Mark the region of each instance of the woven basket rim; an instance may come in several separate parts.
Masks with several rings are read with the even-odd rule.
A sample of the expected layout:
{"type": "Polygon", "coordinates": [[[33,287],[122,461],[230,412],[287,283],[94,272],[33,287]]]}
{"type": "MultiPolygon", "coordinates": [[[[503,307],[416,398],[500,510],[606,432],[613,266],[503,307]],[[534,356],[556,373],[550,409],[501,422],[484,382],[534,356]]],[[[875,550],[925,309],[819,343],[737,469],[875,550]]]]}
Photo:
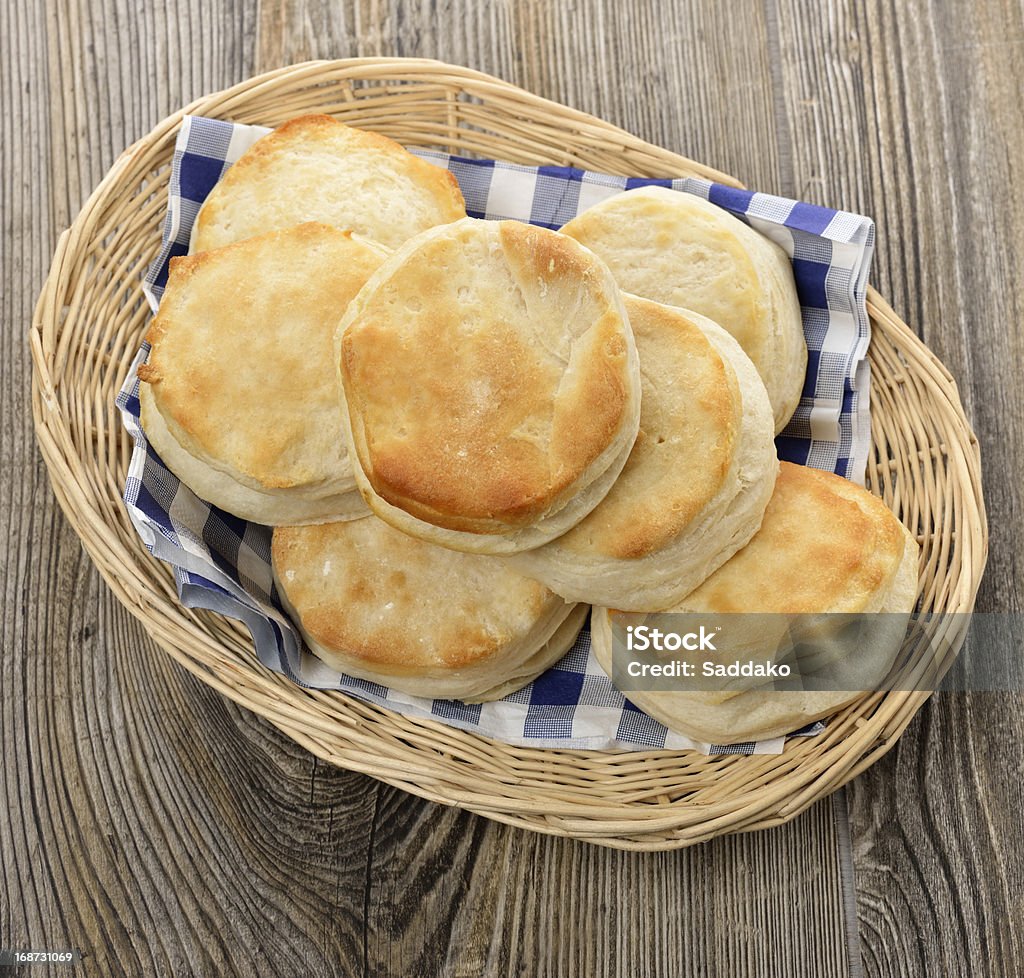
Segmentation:
{"type": "MultiPolygon", "coordinates": [[[[390,100],[416,100],[417,118],[429,111],[442,146],[485,140],[474,120],[460,128],[475,99],[485,106],[497,129],[507,121],[510,152],[552,156],[620,160],[622,165],[695,175],[741,187],[737,179],[650,144],[595,117],[541,98],[484,73],[427,59],[363,58],[308,62],[274,70],[197,100],[165,118],[118,157],[58,242],[30,329],[33,413],[37,437],[59,503],[109,587],[163,649],[202,681],[266,718],[317,756],[437,802],[453,804],[509,824],[623,848],[664,849],[691,844],[727,831],[746,831],[783,823],[884,755],[928,696],[921,692],[873,694],[840,712],[815,746],[790,742],[782,755],[707,757],[671,750],[613,752],[513,746],[433,721],[404,716],[335,692],[303,690],[264,668],[246,647],[242,627],[206,612],[191,612],[179,606],[167,569],[148,554],[131,529],[120,497],[126,460],[125,434],[102,395],[124,363],[137,323],[108,302],[120,282],[130,299],[140,290],[142,276],[123,281],[128,256],[144,256],[154,229],[132,224],[139,212],[128,193],[142,173],[155,196],[146,206],[157,212],[169,154],[181,119],[188,113],[219,117],[252,111],[269,118],[297,100],[330,107],[337,114],[365,112],[390,100]],[[638,788],[603,794],[577,785],[580,770],[638,788]],[[711,796],[696,802],[676,782],[693,771],[694,783],[711,784],[711,796]],[[98,334],[85,312],[97,307],[114,316],[114,324],[98,334]]],[[[946,513],[940,545],[932,545],[924,570],[932,602],[942,601],[944,611],[971,611],[984,566],[988,541],[977,440],[969,427],[953,377],[873,288],[868,289],[868,308],[875,334],[872,365],[927,400],[921,417],[895,419],[879,407],[876,434],[891,452],[899,437],[922,438],[919,450],[876,459],[868,484],[912,520],[946,513]],[[927,492],[911,492],[918,464],[926,473],[927,492]]]]}

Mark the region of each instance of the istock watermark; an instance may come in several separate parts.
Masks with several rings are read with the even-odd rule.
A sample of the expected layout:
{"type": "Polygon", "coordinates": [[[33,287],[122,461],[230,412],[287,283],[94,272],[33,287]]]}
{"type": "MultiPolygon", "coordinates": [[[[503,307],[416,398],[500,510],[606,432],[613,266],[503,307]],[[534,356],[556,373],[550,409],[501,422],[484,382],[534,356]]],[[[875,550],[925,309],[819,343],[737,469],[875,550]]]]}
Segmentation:
{"type": "Polygon", "coordinates": [[[689,651],[716,651],[714,641],[719,629],[712,631],[701,625],[698,631],[681,633],[675,631],[663,632],[657,627],[626,625],[626,643],[629,651],[677,651],[681,649],[689,651]]]}
{"type": "Polygon", "coordinates": [[[612,678],[623,692],[650,690],[713,691],[729,695],[748,690],[768,691],[1003,690],[1024,691],[1024,616],[1010,613],[988,613],[944,615],[870,613],[813,615],[669,613],[648,614],[605,612],[595,618],[594,643],[611,643],[612,678]]]}

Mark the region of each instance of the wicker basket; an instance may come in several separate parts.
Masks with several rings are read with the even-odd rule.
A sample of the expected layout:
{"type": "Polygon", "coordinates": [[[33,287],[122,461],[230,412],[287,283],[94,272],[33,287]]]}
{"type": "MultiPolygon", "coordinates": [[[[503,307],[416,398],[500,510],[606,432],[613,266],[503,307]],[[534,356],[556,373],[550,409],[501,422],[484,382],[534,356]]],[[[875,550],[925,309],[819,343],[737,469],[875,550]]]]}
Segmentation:
{"type": "MultiPolygon", "coordinates": [[[[141,291],[142,275],[157,251],[174,140],[184,112],[274,126],[297,114],[316,110],[413,144],[531,164],[555,163],[615,174],[659,176],[697,175],[738,186],[734,179],[642,141],[600,120],[543,99],[480,73],[431,61],[400,59],[309,62],[268,73],[194,103],[166,119],[122,154],[61,238],[32,323],[33,409],[38,439],[60,504],[107,583],[163,649],[205,682],[268,720],[319,757],[430,799],[528,829],[630,849],[664,849],[689,845],[727,832],[756,830],[785,822],[862,771],[890,749],[928,694],[912,692],[867,695],[834,717],[822,736],[791,740],[781,756],[711,756],[669,751],[609,753],[513,747],[431,721],[408,718],[342,694],[302,689],[260,666],[243,626],[211,613],[186,609],[177,600],[170,570],[145,552],[120,499],[131,449],[113,402],[145,329],[148,313],[141,291]]],[[[873,327],[873,453],[867,481],[922,541],[921,588],[925,610],[970,612],[986,558],[987,540],[977,447],[951,376],[875,291],[867,298],[873,327]]],[[[959,635],[946,636],[958,650],[959,635]]]]}

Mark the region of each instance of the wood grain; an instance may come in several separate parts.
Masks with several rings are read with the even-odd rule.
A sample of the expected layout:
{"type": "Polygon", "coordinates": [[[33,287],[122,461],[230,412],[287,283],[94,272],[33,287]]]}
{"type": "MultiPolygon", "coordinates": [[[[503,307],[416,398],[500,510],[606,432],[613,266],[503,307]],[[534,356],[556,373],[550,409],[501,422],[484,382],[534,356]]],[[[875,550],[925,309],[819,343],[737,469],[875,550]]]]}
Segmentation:
{"type": "Polygon", "coordinates": [[[719,839],[699,849],[657,854],[624,854],[565,839],[552,839],[485,822],[472,815],[415,802],[396,790],[383,790],[372,867],[368,927],[368,973],[394,976],[419,974],[568,976],[573,975],[846,975],[846,950],[835,835],[830,804],[820,804],[794,823],[770,834],[719,839]],[[793,934],[807,935],[793,943],[793,934]]]}
{"type": "MultiPolygon", "coordinates": [[[[1024,261],[1024,199],[1017,183],[1024,152],[1024,128],[1019,97],[1024,59],[1024,12],[1018,4],[991,3],[977,16],[961,19],[950,7],[878,4],[854,22],[866,86],[866,126],[876,137],[864,141],[864,205],[878,217],[879,243],[875,280],[954,374],[980,439],[991,537],[991,557],[979,597],[978,610],[1021,612],[1024,533],[1020,476],[1024,471],[1024,399],[1017,371],[1024,355],[1024,334],[1020,327],[1024,293],[1017,270],[1024,261]]],[[[961,974],[1002,976],[1024,974],[1024,839],[1018,814],[1024,806],[1024,697],[1019,693],[947,694],[934,698],[889,757],[850,787],[865,973],[872,975],[961,974]]]]}
{"type": "Polygon", "coordinates": [[[416,0],[191,0],[171,5],[49,0],[44,4],[0,4],[0,164],[3,174],[0,490],[2,609],[0,826],[0,947],[81,946],[84,975],[859,975],[1024,974],[1023,714],[1019,695],[947,695],[929,705],[893,753],[848,790],[859,934],[848,933],[841,845],[845,805],[823,802],[787,827],[670,854],[624,854],[512,830],[319,764],[270,726],[230,704],[171,664],[105,589],[54,505],[30,432],[25,329],[57,235],[122,148],[177,106],[259,71],[306,58],[388,54],[428,56],[476,67],[611,120],[653,141],[733,173],[754,187],[863,210],[879,221],[875,281],[957,375],[984,451],[994,550],[981,607],[1020,610],[1024,407],[1020,384],[1024,205],[1017,181],[1024,145],[1021,103],[1024,15],[1016,3],[983,2],[968,17],[937,3],[698,0],[691,3],[416,0]]]}

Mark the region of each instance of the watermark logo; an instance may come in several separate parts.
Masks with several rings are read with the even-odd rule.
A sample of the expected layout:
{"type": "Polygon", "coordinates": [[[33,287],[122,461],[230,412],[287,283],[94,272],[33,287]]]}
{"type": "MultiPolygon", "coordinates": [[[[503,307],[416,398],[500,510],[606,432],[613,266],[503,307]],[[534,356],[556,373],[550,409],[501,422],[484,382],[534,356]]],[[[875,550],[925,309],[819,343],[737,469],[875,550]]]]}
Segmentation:
{"type": "Polygon", "coordinates": [[[628,651],[633,652],[653,651],[657,652],[696,651],[716,652],[715,640],[721,629],[720,625],[711,630],[701,624],[696,631],[681,633],[674,631],[663,631],[657,627],[644,625],[627,625],[626,630],[626,646],[628,651]]]}
{"type": "Polygon", "coordinates": [[[940,614],[887,612],[798,614],[678,612],[644,613],[604,612],[605,618],[594,634],[595,648],[611,662],[612,679],[623,692],[651,690],[720,692],[730,696],[746,690],[811,692],[911,690],[1021,690],[1024,686],[1024,615],[1013,613],[940,614]]]}

